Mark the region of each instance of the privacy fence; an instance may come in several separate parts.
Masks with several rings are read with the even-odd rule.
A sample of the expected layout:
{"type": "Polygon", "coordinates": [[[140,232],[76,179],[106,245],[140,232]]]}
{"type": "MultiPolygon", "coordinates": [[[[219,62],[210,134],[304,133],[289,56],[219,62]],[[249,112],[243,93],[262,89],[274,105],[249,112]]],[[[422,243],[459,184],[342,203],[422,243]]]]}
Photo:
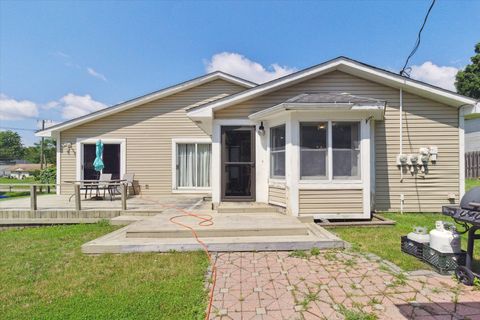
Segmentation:
{"type": "Polygon", "coordinates": [[[475,151],[473,152],[469,152],[465,153],[465,170],[466,178],[480,178],[480,151],[475,151]]]}

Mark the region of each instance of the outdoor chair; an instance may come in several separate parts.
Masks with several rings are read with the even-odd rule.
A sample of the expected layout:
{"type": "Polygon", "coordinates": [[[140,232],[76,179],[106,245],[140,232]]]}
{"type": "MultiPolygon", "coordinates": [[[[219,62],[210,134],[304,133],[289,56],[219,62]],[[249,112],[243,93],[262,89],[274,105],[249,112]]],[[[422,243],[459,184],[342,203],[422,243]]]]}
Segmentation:
{"type": "MultiPolygon", "coordinates": [[[[127,192],[129,187],[131,186],[133,190],[133,194],[136,195],[135,191],[134,180],[134,173],[127,173],[123,175],[121,180],[125,180],[121,183],[127,186],[127,192]]],[[[113,189],[112,187],[112,192],[117,194],[121,194],[120,186],[116,185],[113,189]]]]}
{"type": "Polygon", "coordinates": [[[99,181],[97,185],[96,186],[96,197],[99,197],[99,194],[102,189],[103,191],[103,197],[105,197],[106,193],[106,191],[108,191],[111,197],[111,201],[112,200],[112,196],[109,183],[112,178],[112,174],[104,174],[102,173],[99,178],[98,181],[99,181]]]}
{"type": "Polygon", "coordinates": [[[134,173],[127,173],[123,175],[122,180],[125,180],[125,182],[124,182],[127,187],[127,189],[131,186],[133,190],[133,194],[136,195],[135,191],[134,180],[134,173]]]}

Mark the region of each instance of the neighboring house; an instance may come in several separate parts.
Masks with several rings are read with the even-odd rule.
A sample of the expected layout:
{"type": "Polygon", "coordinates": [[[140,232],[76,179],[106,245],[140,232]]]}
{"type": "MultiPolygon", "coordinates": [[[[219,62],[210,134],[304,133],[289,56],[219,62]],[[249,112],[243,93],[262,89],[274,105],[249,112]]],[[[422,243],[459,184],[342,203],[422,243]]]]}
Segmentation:
{"type": "Polygon", "coordinates": [[[40,164],[15,164],[17,165],[10,166],[8,170],[9,170],[9,177],[21,180],[22,179],[27,178],[33,175],[33,172],[37,171],[41,169],[40,164]]]}
{"type": "MultiPolygon", "coordinates": [[[[464,192],[463,128],[464,116],[472,112],[476,100],[343,57],[340,57],[260,85],[220,72],[215,72],[40,131],[37,136],[52,136],[57,139],[57,181],[90,178],[95,149],[93,144],[100,138],[105,144],[104,161],[106,165],[104,171],[119,176],[126,172],[134,173],[143,195],[163,195],[196,193],[211,194],[213,203],[232,201],[255,201],[285,207],[287,213],[296,216],[313,216],[317,218],[369,218],[372,211],[440,211],[442,205],[457,202],[464,192]]],[[[72,192],[62,187],[62,193],[72,192]]]]}
{"type": "Polygon", "coordinates": [[[10,177],[10,171],[11,167],[17,164],[25,164],[28,162],[25,160],[1,160],[0,163],[0,177],[10,177]]]}
{"type": "Polygon", "coordinates": [[[465,152],[469,152],[480,151],[480,118],[475,118],[477,119],[473,119],[465,120],[465,152]]]}

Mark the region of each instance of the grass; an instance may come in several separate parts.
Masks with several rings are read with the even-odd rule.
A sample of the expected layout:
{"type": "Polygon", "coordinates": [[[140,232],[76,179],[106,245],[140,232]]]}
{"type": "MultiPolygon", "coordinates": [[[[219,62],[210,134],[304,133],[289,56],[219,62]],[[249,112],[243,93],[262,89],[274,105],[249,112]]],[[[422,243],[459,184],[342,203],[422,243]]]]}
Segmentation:
{"type": "Polygon", "coordinates": [[[104,223],[99,224],[34,228],[19,230],[11,230],[0,232],[0,242],[2,246],[0,253],[0,312],[2,319],[168,319],[203,319],[206,305],[206,292],[204,288],[204,277],[208,264],[206,256],[202,252],[182,253],[175,252],[163,254],[133,254],[88,256],[81,253],[80,246],[87,241],[116,229],[104,223]]]}
{"type": "Polygon", "coordinates": [[[23,184],[34,183],[38,183],[38,181],[36,181],[34,177],[27,177],[23,179],[17,179],[4,177],[0,177],[0,184],[23,184]]]}
{"type": "MultiPolygon", "coordinates": [[[[402,252],[400,248],[400,237],[407,234],[412,231],[415,226],[427,226],[429,230],[434,228],[435,221],[440,220],[450,221],[445,215],[424,213],[417,214],[409,213],[402,214],[394,213],[386,213],[382,215],[389,219],[396,221],[396,225],[391,227],[340,227],[329,229],[336,233],[343,239],[351,243],[354,249],[364,252],[370,252],[396,264],[404,270],[408,271],[422,269],[429,269],[427,265],[414,257],[402,252]]],[[[475,246],[475,258],[480,257],[480,245],[475,246]]],[[[462,238],[462,247],[466,248],[467,240],[467,236],[465,233],[462,238]]],[[[474,266],[474,270],[480,271],[480,264],[477,260],[474,266]]],[[[459,226],[459,230],[463,229],[459,226]]]]}
{"type": "Polygon", "coordinates": [[[465,186],[466,192],[474,187],[480,187],[480,179],[465,179],[465,186]]]}
{"type": "MultiPolygon", "coordinates": [[[[26,191],[4,191],[9,189],[8,187],[0,186],[0,196],[6,196],[5,198],[1,197],[0,201],[5,201],[10,200],[14,198],[25,197],[29,197],[30,195],[28,186],[20,186],[26,184],[39,184],[40,182],[33,177],[29,177],[22,179],[16,179],[12,178],[0,177],[0,184],[11,184],[20,185],[17,187],[15,187],[15,190],[21,189],[26,191]]],[[[47,194],[45,186],[41,194],[38,190],[38,195],[47,194]]],[[[56,188],[52,187],[50,193],[55,193],[55,189],[56,188]]]]}

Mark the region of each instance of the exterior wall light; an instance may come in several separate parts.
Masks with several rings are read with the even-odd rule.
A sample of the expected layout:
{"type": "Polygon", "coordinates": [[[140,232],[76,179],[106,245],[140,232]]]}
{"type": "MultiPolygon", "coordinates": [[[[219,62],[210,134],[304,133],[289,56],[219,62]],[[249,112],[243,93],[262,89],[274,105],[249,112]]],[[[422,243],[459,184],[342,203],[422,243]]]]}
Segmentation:
{"type": "Polygon", "coordinates": [[[261,121],[261,123],[258,129],[258,132],[260,136],[264,136],[265,134],[265,129],[263,123],[263,121],[261,121]]]}

